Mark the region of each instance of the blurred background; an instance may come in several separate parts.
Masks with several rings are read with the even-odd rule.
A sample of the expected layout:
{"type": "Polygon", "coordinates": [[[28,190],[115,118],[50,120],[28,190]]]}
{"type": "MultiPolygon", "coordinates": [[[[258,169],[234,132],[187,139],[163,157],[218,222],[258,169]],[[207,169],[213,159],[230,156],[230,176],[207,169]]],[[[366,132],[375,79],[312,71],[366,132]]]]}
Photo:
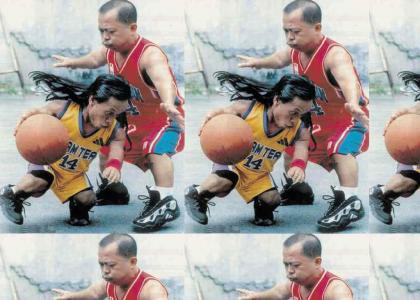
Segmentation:
{"type": "Polygon", "coordinates": [[[418,250],[420,246],[420,238],[418,235],[388,234],[371,234],[370,239],[371,267],[369,291],[370,295],[369,299],[376,300],[398,299],[411,300],[420,300],[420,259],[418,255],[418,250]]]}

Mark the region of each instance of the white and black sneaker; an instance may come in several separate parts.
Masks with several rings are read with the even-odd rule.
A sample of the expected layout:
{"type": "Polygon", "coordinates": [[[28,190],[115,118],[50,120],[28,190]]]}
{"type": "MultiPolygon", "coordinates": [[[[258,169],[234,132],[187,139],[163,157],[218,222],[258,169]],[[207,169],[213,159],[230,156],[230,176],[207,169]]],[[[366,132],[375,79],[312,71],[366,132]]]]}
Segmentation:
{"type": "Polygon", "coordinates": [[[323,198],[325,200],[333,200],[329,201],[330,205],[326,212],[324,216],[317,221],[319,227],[329,230],[341,230],[348,226],[352,222],[360,220],[364,215],[364,209],[361,200],[356,196],[352,196],[345,200],[345,195],[343,191],[339,190],[335,190],[332,186],[331,188],[334,196],[328,195],[324,195],[323,198]]]}
{"type": "Polygon", "coordinates": [[[172,221],[176,219],[180,216],[180,210],[178,204],[176,200],[173,196],[168,196],[163,199],[160,199],[160,194],[158,191],[152,190],[148,187],[146,187],[150,196],[144,195],[140,195],[139,198],[140,200],[145,201],[145,205],[141,213],[133,220],[133,224],[137,227],[141,229],[153,230],[157,229],[161,227],[166,223],[172,221]]]}

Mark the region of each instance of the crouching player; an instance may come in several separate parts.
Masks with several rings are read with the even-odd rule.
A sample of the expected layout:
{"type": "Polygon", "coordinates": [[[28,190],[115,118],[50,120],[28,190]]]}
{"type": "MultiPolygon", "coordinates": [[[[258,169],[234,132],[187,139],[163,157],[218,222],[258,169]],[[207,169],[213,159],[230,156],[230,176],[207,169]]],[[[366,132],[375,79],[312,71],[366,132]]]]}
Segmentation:
{"type": "Polygon", "coordinates": [[[70,140],[66,153],[62,158],[50,165],[39,165],[29,164],[28,173],[15,185],[5,185],[0,192],[0,202],[3,214],[11,221],[19,225],[23,224],[23,206],[29,197],[41,197],[50,187],[62,203],[69,202],[70,214],[69,225],[84,226],[90,224],[88,209],[95,205],[96,198],[86,174],[90,164],[97,155],[100,148],[105,145],[110,145],[110,155],[106,166],[101,175],[111,183],[120,181],[120,170],[123,157],[125,136],[123,128],[127,128],[125,114],[131,94],[130,86],[124,79],[110,75],[99,75],[94,82],[88,86],[53,75],[40,72],[33,72],[32,77],[37,86],[42,84],[48,93],[46,100],[50,102],[43,107],[31,109],[23,114],[16,128],[16,132],[19,131],[19,125],[30,116],[37,114],[48,114],[59,119],[69,132],[70,140]],[[120,127],[116,117],[123,122],[120,127]]]}
{"type": "Polygon", "coordinates": [[[269,226],[275,223],[273,213],[274,209],[286,201],[279,192],[271,176],[272,169],[286,147],[293,144],[296,148],[290,168],[287,172],[287,177],[291,178],[296,184],[292,185],[295,190],[292,194],[300,194],[300,198],[313,199],[313,194],[310,188],[304,181],[310,134],[310,111],[315,95],[315,87],[310,80],[305,77],[291,74],[283,76],[275,86],[269,87],[250,79],[237,75],[219,71],[216,75],[221,84],[229,87],[234,92],[230,99],[235,101],[229,106],[211,111],[206,117],[205,122],[220,114],[231,114],[239,116],[245,120],[251,128],[254,136],[254,144],[251,153],[242,161],[232,166],[214,164],[212,172],[200,185],[191,185],[186,189],[185,202],[187,212],[192,219],[202,224],[208,224],[207,212],[210,201],[215,196],[224,197],[235,188],[247,203],[254,202],[255,217],[253,224],[261,226],[269,226]]]}

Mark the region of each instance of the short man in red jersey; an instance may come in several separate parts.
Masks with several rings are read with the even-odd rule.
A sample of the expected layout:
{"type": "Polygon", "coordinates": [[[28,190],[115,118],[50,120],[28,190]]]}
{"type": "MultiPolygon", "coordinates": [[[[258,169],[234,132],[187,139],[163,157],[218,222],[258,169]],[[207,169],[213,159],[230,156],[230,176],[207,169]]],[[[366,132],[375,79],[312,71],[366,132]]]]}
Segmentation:
{"type": "MultiPolygon", "coordinates": [[[[173,196],[174,170],[171,156],[184,148],[184,113],[182,107],[184,101],[178,91],[175,79],[166,56],[160,47],[141,36],[137,32],[137,12],[135,7],[130,1],[112,0],[103,4],[99,10],[98,24],[101,35],[103,46],[81,58],[69,58],[56,55],[52,57],[59,61],[53,66],[57,67],[80,68],[88,68],[93,69],[108,64],[110,73],[124,77],[132,86],[133,94],[132,105],[128,112],[128,132],[131,143],[131,147],[127,142],[124,160],[133,164],[145,171],[150,169],[155,181],[155,186],[148,188],[149,196],[144,209],[133,222],[137,227],[144,229],[155,229],[161,227],[165,222],[175,220],[179,215],[179,208],[176,200],[173,196]]],[[[101,152],[101,167],[109,153],[109,149],[103,148],[101,152]]]]}
{"type": "Polygon", "coordinates": [[[270,300],[268,299],[283,300],[289,299],[298,300],[353,300],[353,295],[352,290],[342,279],[327,271],[321,266],[322,262],[321,254],[322,248],[320,241],[315,235],[298,233],[287,238],[283,244],[283,263],[285,267],[288,281],[283,283],[278,284],[268,291],[256,292],[242,289],[238,289],[241,295],[237,300],[270,300]]]}
{"type": "Polygon", "coordinates": [[[99,243],[98,259],[102,274],[103,280],[93,284],[85,290],[75,292],[71,292],[58,289],[53,289],[54,292],[58,294],[53,300],[75,300],[79,299],[88,300],[101,300],[105,298],[113,300],[165,300],[169,299],[167,290],[159,280],[140,269],[137,265],[137,246],[135,240],[128,234],[111,233],[103,238],[99,243]]]}
{"type": "MultiPolygon", "coordinates": [[[[238,56],[241,61],[238,67],[269,68],[283,68],[291,64],[295,73],[306,76],[310,79],[319,87],[317,100],[312,110],[313,134],[316,141],[316,150],[309,153],[309,161],[318,164],[328,171],[335,170],[341,187],[332,188],[333,194],[331,204],[324,216],[318,220],[318,224],[321,228],[335,230],[344,228],[349,224],[362,218],[364,211],[361,200],[357,197],[358,175],[358,167],[356,156],[368,148],[368,112],[367,108],[368,100],[364,95],[358,75],[353,65],[352,59],[348,51],[341,45],[323,35],[321,23],[322,13],[318,4],[309,0],[295,0],[287,5],[283,11],[283,28],[286,35],[288,47],[282,49],[267,57],[261,58],[256,58],[245,56],[238,56]]],[[[289,165],[293,148],[289,148],[284,158],[286,169],[289,165]]]]}

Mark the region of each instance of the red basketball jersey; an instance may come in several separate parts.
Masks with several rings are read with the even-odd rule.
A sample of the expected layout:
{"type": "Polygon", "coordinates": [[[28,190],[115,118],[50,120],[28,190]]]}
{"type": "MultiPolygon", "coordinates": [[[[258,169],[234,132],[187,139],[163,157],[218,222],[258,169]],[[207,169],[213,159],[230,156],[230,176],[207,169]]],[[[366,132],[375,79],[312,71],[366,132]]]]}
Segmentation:
{"type": "Polygon", "coordinates": [[[300,285],[294,282],[292,282],[291,287],[292,300],[323,300],[325,292],[329,284],[334,280],[338,280],[342,281],[347,285],[342,279],[335,275],[325,270],[321,277],[312,290],[307,299],[305,299],[301,296],[300,291],[300,285]]]}
{"type": "MultiPolygon", "coordinates": [[[[151,275],[143,271],[139,271],[139,272],[134,280],[131,284],[124,296],[122,298],[118,298],[117,293],[117,286],[113,284],[108,282],[106,286],[107,295],[109,300],[138,300],[142,290],[147,281],[152,280],[160,281],[151,275]]],[[[161,283],[164,288],[166,289],[162,283],[161,283]]]]}
{"type": "MultiPolygon", "coordinates": [[[[332,47],[341,47],[348,52],[342,45],[326,37],[324,37],[321,43],[314,53],[312,57],[309,61],[306,67],[303,67],[301,60],[301,52],[294,49],[291,52],[291,60],[294,73],[301,75],[305,75],[316,84],[319,88],[317,92],[317,106],[313,108],[312,119],[314,124],[320,123],[326,119],[322,116],[327,116],[329,124],[334,120],[346,123],[350,123],[352,118],[350,114],[345,110],[344,105],[346,102],[343,94],[340,88],[333,85],[328,78],[324,66],[324,62],[325,58],[332,47]]],[[[367,112],[366,104],[368,104],[368,100],[363,91],[358,74],[355,68],[353,66],[353,70],[358,78],[361,96],[359,100],[359,105],[367,112]]]]}
{"type": "MultiPolygon", "coordinates": [[[[129,123],[131,124],[138,120],[137,115],[141,114],[141,119],[144,120],[145,118],[154,119],[158,117],[156,114],[166,118],[166,115],[160,108],[161,99],[156,89],[151,82],[143,77],[139,63],[143,54],[148,47],[157,47],[168,59],[166,55],[160,47],[152,42],[144,38],[139,36],[135,45],[125,60],[120,66],[117,62],[117,54],[114,50],[108,49],[106,55],[110,73],[115,75],[119,75],[126,79],[134,88],[134,95],[131,101],[131,107],[129,113],[127,114],[129,123]]],[[[175,101],[175,105],[182,105],[184,101],[179,92],[176,84],[176,80],[172,69],[168,66],[173,79],[173,83],[176,89],[177,98],[175,101]]]]}

